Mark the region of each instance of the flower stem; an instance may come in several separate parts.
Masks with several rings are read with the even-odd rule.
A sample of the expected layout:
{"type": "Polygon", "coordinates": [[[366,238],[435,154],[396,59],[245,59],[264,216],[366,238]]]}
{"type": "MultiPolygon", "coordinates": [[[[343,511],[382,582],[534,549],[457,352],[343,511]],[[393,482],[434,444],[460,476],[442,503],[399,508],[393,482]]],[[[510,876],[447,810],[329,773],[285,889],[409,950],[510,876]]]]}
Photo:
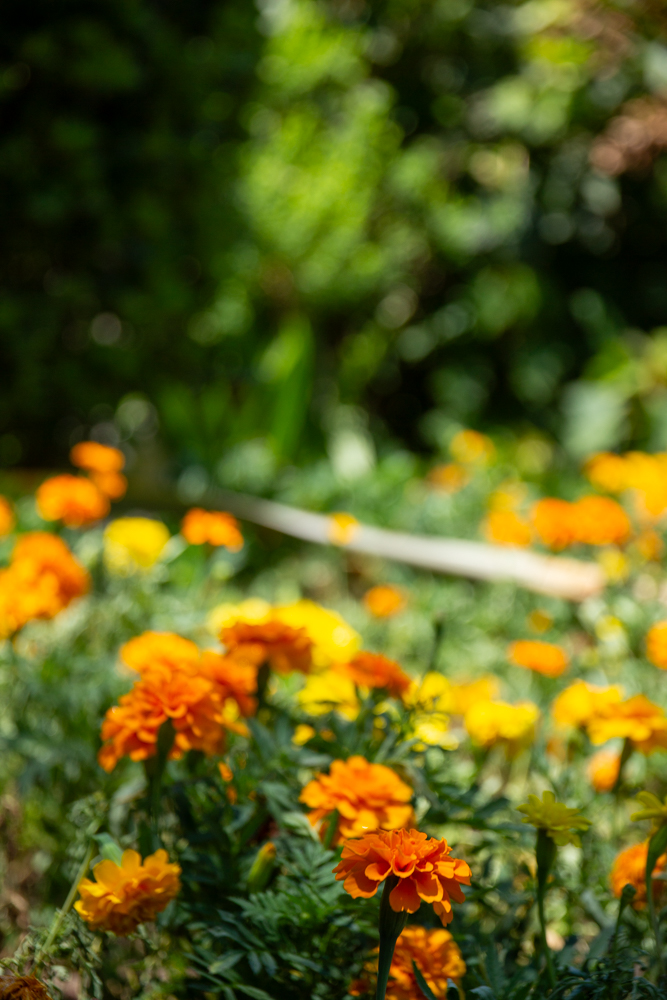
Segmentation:
{"type": "Polygon", "coordinates": [[[84,858],[75,877],[63,906],[55,915],[48,933],[47,937],[37,953],[33,973],[36,974],[57,937],[65,918],[72,907],[80,883],[86,874],[92,860],[95,848],[95,841],[91,838],[84,858]]]}
{"type": "Polygon", "coordinates": [[[379,927],[380,935],[380,941],[376,995],[376,1000],[385,1000],[387,985],[396,942],[405,926],[407,919],[407,912],[395,912],[391,907],[389,897],[399,880],[397,876],[391,874],[385,881],[380,907],[379,927]]]}
{"type": "Polygon", "coordinates": [[[625,765],[632,754],[633,748],[632,741],[626,737],[623,747],[619,763],[618,773],[612,789],[612,794],[617,794],[620,790],[625,765]]]}
{"type": "Polygon", "coordinates": [[[545,959],[550,984],[553,989],[556,985],[556,977],[551,950],[548,945],[546,934],[546,922],[544,908],[544,900],[546,893],[548,877],[556,857],[556,845],[545,829],[538,829],[536,841],[537,879],[537,898],[541,943],[545,959]]]}

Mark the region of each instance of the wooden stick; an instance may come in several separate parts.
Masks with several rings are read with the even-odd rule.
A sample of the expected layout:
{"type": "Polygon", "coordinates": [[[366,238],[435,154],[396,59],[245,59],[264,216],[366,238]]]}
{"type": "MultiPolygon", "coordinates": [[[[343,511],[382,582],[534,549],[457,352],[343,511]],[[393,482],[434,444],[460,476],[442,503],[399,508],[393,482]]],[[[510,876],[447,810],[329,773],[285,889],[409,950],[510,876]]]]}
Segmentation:
{"type": "MultiPolygon", "coordinates": [[[[351,551],[394,560],[438,572],[485,580],[510,580],[531,590],[580,602],[599,593],[606,583],[604,573],[597,564],[563,557],[545,556],[529,550],[492,545],[478,542],[407,534],[357,523],[349,526],[343,547],[351,551]]],[[[207,491],[206,500],[213,506],[265,527],[318,544],[331,544],[337,528],[335,517],[315,513],[233,491],[216,489],[207,491]]]]}

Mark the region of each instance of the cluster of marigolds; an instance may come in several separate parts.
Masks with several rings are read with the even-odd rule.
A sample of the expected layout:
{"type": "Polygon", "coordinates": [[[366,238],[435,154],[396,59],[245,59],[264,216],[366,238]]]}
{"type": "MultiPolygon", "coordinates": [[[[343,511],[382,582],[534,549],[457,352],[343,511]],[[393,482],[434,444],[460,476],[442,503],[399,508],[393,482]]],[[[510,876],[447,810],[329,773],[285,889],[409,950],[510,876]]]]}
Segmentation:
{"type": "MultiPolygon", "coordinates": [[[[454,681],[433,670],[416,680],[386,656],[361,650],[359,636],[340,616],[307,600],[275,607],[254,598],[236,606],[218,606],[208,619],[220,642],[210,650],[174,633],[149,631],[127,642],[119,651],[123,669],[135,675],[131,688],[107,713],[102,724],[99,764],[110,772],[124,756],[139,762],[155,757],[163,725],[171,726],[170,759],[195,750],[214,759],[231,803],[235,802],[234,772],[224,757],[229,732],[249,736],[246,722],[277,675],[303,674],[297,697],[304,719],[295,729],[293,741],[302,746],[317,736],[329,738],[318,718],[333,711],[354,720],[370,690],[382,691],[384,712],[401,704],[416,750],[436,746],[453,750],[467,736],[480,753],[495,747],[511,761],[534,741],[541,711],[532,701],[504,702],[495,676],[454,681]]],[[[414,789],[392,768],[357,755],[338,760],[303,786],[301,798],[310,822],[325,842],[342,850],[335,877],[354,898],[371,896],[389,879],[389,904],[395,912],[415,914],[423,901],[432,905],[444,925],[452,919],[452,901],[461,903],[472,872],[465,861],[453,857],[447,843],[415,830],[414,789]]],[[[494,495],[485,530],[494,541],[522,545],[537,538],[554,550],[578,543],[619,546],[650,531],[667,508],[667,455],[598,455],[586,465],[589,479],[599,491],[631,494],[639,529],[635,531],[626,510],[609,496],[586,496],[573,502],[548,498],[537,501],[526,518],[518,511],[523,494],[511,485],[494,495]]],[[[621,685],[595,686],[577,678],[553,698],[550,752],[565,759],[569,742],[584,732],[592,745],[602,747],[587,763],[591,783],[599,793],[617,788],[629,755],[667,749],[667,713],[642,694],[626,697],[621,685]],[[623,749],[607,749],[612,740],[623,749]]],[[[91,587],[90,576],[60,537],[46,530],[19,535],[8,566],[0,572],[0,635],[11,638],[31,619],[51,618],[91,587]]],[[[117,861],[105,859],[79,885],[78,913],[91,927],[125,935],[164,909],[178,894],[180,870],[162,849],[144,859],[129,849],[117,861]]],[[[74,447],[71,460],[85,474],[56,476],[40,485],[35,499],[41,518],[76,529],[108,517],[110,501],[124,496],[123,453],[89,441],[74,447]]],[[[408,925],[397,940],[387,996],[402,1000],[416,995],[413,958],[436,996],[445,994],[448,980],[460,981],[466,966],[449,931],[408,925]]],[[[172,541],[164,523],[146,518],[115,518],[103,528],[104,559],[109,571],[120,576],[149,571],[172,541]]],[[[457,490],[494,457],[491,441],[473,432],[462,432],[452,444],[454,462],[433,471],[431,481],[438,488],[457,490]]],[[[244,544],[237,522],[230,514],[193,509],[183,519],[180,532],[185,543],[239,550],[244,544]]],[[[570,654],[558,644],[527,638],[512,642],[506,650],[507,663],[553,681],[571,669],[570,654]]],[[[574,842],[588,822],[546,795],[523,806],[527,820],[558,843],[574,842]]],[[[617,897],[628,882],[636,888],[635,908],[646,905],[645,872],[648,840],[622,851],[612,868],[611,885],[617,897]]],[[[378,619],[401,615],[409,602],[406,592],[384,583],[365,593],[366,612],[378,619]]],[[[646,657],[658,668],[667,670],[667,621],[656,622],[646,636],[646,657]]],[[[10,534],[15,526],[12,506],[3,499],[0,508],[0,534],[10,534]]],[[[531,630],[544,633],[552,624],[547,612],[531,615],[531,630]]],[[[361,981],[350,989],[363,994],[369,984],[361,981]]]]}

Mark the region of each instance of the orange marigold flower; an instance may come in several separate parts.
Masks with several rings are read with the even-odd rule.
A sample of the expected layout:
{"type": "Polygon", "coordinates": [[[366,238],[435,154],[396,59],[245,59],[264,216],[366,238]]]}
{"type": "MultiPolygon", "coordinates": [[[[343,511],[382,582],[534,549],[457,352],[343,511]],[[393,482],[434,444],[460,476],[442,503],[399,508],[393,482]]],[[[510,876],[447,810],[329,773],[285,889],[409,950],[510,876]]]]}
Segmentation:
{"type": "Polygon", "coordinates": [[[512,510],[497,509],[489,512],[483,524],[483,531],[487,539],[494,544],[523,547],[530,545],[532,538],[531,526],[512,510]]]}
{"type": "Polygon", "coordinates": [[[450,442],[449,449],[452,456],[456,461],[468,465],[486,465],[495,457],[496,449],[490,438],[479,432],[468,429],[464,429],[456,434],[450,442]]]}
{"type": "Polygon", "coordinates": [[[656,531],[650,528],[648,528],[636,534],[635,543],[636,548],[640,556],[647,561],[658,562],[661,558],[664,551],[664,545],[662,540],[656,531]]]}
{"type": "Polygon", "coordinates": [[[91,471],[89,474],[91,480],[103,494],[111,500],[117,500],[123,497],[126,493],[128,484],[127,479],[122,473],[116,472],[99,472],[91,471]]]}
{"type": "Polygon", "coordinates": [[[594,754],[587,766],[587,775],[596,791],[601,792],[610,792],[614,787],[618,777],[620,765],[620,754],[607,750],[602,750],[594,754]]]}
{"type": "Polygon", "coordinates": [[[181,534],[190,544],[197,545],[208,543],[213,546],[226,548],[232,551],[239,551],[243,546],[243,537],[240,531],[238,521],[229,513],[217,511],[207,511],[201,508],[193,508],[186,513],[181,523],[181,534]]]}
{"type": "Polygon", "coordinates": [[[387,618],[396,615],[406,607],[407,601],[405,593],[400,588],[387,584],[373,587],[366,592],[363,598],[363,603],[367,611],[376,618],[387,618]]]}
{"type": "Polygon", "coordinates": [[[595,715],[588,723],[588,735],[593,745],[599,745],[613,738],[626,738],[630,740],[634,748],[647,755],[659,748],[667,748],[667,717],[662,709],[643,695],[638,695],[614,704],[601,705],[595,715]]]}
{"type": "MultiPolygon", "coordinates": [[[[629,847],[620,852],[614,861],[610,874],[611,889],[619,899],[626,884],[631,884],[637,892],[631,905],[636,909],[645,909],[647,900],[645,875],[648,851],[648,840],[629,847]]],[[[659,857],[654,872],[663,872],[667,863],[667,855],[663,854],[659,857]]],[[[664,884],[659,879],[652,882],[654,895],[658,897],[664,884]]]]}
{"type": "Polygon", "coordinates": [[[539,709],[531,702],[522,702],[512,705],[502,701],[489,701],[474,702],[465,714],[464,721],[465,727],[474,743],[484,747],[488,747],[498,744],[504,745],[509,756],[514,757],[523,749],[531,744],[535,737],[536,725],[540,715],[539,709]]]}
{"type": "Polygon", "coordinates": [[[598,546],[622,544],[628,540],[632,530],[630,521],[625,511],[616,501],[606,497],[588,496],[582,498],[575,503],[572,511],[575,540],[581,543],[598,546]]]}
{"type": "Polygon", "coordinates": [[[92,441],[85,441],[77,444],[70,450],[70,460],[73,465],[91,472],[108,473],[116,473],[121,471],[125,464],[125,456],[121,450],[92,441]]]}
{"type": "Polygon", "coordinates": [[[519,640],[510,644],[508,651],[508,659],[515,664],[552,678],[558,677],[566,670],[569,663],[569,659],[565,651],[558,645],[538,640],[519,640]]]}
{"type": "Polygon", "coordinates": [[[13,973],[5,969],[0,976],[0,1000],[52,1000],[45,986],[36,978],[30,975],[22,976],[13,973]]]}
{"type": "Polygon", "coordinates": [[[62,520],[67,527],[80,527],[99,520],[107,515],[110,509],[108,498],[102,494],[95,484],[86,478],[64,474],[48,479],[40,485],[36,492],[36,501],[39,514],[46,521],[62,520]]]}
{"type": "Polygon", "coordinates": [[[341,860],[334,870],[337,880],[343,880],[345,890],[354,898],[374,896],[381,882],[392,876],[396,883],[389,896],[390,907],[396,912],[416,913],[422,900],[433,905],[443,924],[449,923],[453,915],[451,899],[463,903],[464,896],[460,885],[470,885],[471,870],[465,861],[451,857],[451,849],[445,840],[436,840],[415,829],[371,833],[344,843],[341,860]]]}
{"type": "Polygon", "coordinates": [[[320,774],[305,786],[299,799],[312,809],[308,816],[310,823],[315,826],[336,810],[338,814],[338,835],[348,838],[361,835],[365,832],[381,829],[394,830],[403,827],[411,821],[413,814],[410,802],[413,794],[412,789],[391,769],[381,764],[369,763],[363,756],[352,756],[347,761],[333,760],[329,775],[320,774]]]}
{"type": "Polygon", "coordinates": [[[15,525],[15,517],[13,508],[8,499],[0,494],[0,537],[3,537],[11,533],[15,525]]]}
{"type": "Polygon", "coordinates": [[[543,544],[555,550],[563,549],[573,543],[575,539],[572,504],[566,501],[555,498],[543,498],[533,505],[531,515],[534,528],[539,538],[543,544]]]}
{"type": "Polygon", "coordinates": [[[653,625],[649,630],[646,637],[646,652],[648,660],[661,669],[667,669],[667,621],[662,621],[653,625]]]}
{"type": "Polygon", "coordinates": [[[625,457],[628,469],[628,486],[635,492],[635,500],[639,516],[644,520],[654,520],[662,515],[667,507],[667,455],[663,453],[649,455],[641,452],[630,452],[625,457]]]}
{"type": "Polygon", "coordinates": [[[628,486],[629,471],[628,464],[625,458],[619,455],[607,452],[603,452],[592,456],[584,464],[584,473],[595,488],[610,493],[622,493],[628,486]]]}
{"type": "Polygon", "coordinates": [[[413,924],[404,929],[397,941],[390,969],[390,976],[386,994],[387,1000],[412,1000],[421,995],[413,969],[413,961],[416,963],[428,985],[436,996],[446,996],[449,979],[459,984],[467,969],[459,948],[450,932],[444,928],[428,929],[413,924]]]}
{"type": "Polygon", "coordinates": [[[266,622],[255,624],[240,621],[231,626],[223,628],[220,635],[221,642],[226,646],[228,653],[238,660],[252,663],[258,667],[268,662],[272,669],[284,675],[296,670],[306,674],[311,670],[313,643],[303,628],[293,628],[276,620],[270,620],[266,622]]]}
{"type": "Polygon", "coordinates": [[[129,693],[121,697],[118,704],[107,711],[102,727],[103,745],[98,754],[99,763],[107,771],[111,771],[122,757],[127,756],[136,761],[144,760],[155,755],[160,727],[169,719],[175,731],[174,743],[170,752],[170,758],[180,758],[189,750],[200,750],[209,756],[221,752],[224,746],[224,725],[228,728],[238,728],[224,718],[220,697],[213,683],[193,670],[173,669],[165,665],[156,665],[147,670],[129,693]]]}
{"type": "Polygon", "coordinates": [[[214,684],[223,703],[231,699],[238,707],[242,716],[251,716],[256,712],[257,704],[255,696],[257,691],[257,670],[254,664],[237,660],[233,657],[220,654],[214,651],[203,651],[201,661],[201,673],[214,684]]]}
{"type": "Polygon", "coordinates": [[[124,936],[134,931],[139,925],[156,917],[180,891],[180,865],[169,862],[167,852],[161,849],[143,860],[136,851],[127,850],[123,853],[121,866],[106,858],[93,868],[95,881],[84,878],[79,884],[80,899],[73,905],[81,917],[93,930],[103,929],[124,936]]]}
{"type": "Polygon", "coordinates": [[[371,653],[362,651],[346,664],[341,666],[341,671],[351,678],[357,686],[373,689],[386,688],[391,697],[399,697],[411,686],[411,679],[401,668],[398,663],[380,654],[371,653]]]}
{"type": "Polygon", "coordinates": [[[436,466],[428,472],[427,479],[430,484],[435,487],[449,493],[455,493],[465,487],[470,480],[470,475],[466,468],[461,464],[452,462],[436,466]]]}
{"type": "Polygon", "coordinates": [[[140,674],[156,666],[172,669],[196,669],[200,659],[200,651],[194,643],[174,633],[168,632],[147,631],[127,642],[120,648],[120,658],[130,668],[140,674]]]}
{"type": "Polygon", "coordinates": [[[63,540],[47,532],[31,532],[21,536],[14,547],[10,567],[0,571],[0,637],[8,637],[31,620],[52,618],[67,606],[73,599],[86,593],[90,585],[90,576],[73,556],[63,540]]]}
{"type": "Polygon", "coordinates": [[[554,720],[559,727],[585,727],[596,716],[599,711],[604,711],[607,706],[620,703],[624,693],[623,688],[619,685],[604,687],[589,684],[581,680],[577,680],[557,696],[552,703],[551,711],[554,720]]]}

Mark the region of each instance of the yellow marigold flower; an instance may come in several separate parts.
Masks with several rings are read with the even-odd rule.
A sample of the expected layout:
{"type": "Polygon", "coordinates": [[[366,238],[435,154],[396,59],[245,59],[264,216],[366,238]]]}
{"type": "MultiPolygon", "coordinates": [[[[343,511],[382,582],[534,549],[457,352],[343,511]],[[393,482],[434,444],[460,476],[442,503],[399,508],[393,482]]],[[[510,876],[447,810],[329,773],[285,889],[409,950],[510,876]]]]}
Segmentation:
{"type": "Polygon", "coordinates": [[[622,544],[628,540],[632,530],[629,518],[621,506],[615,501],[606,497],[588,496],[580,499],[573,506],[573,517],[575,540],[581,543],[598,546],[622,544]]]}
{"type": "Polygon", "coordinates": [[[597,556],[597,561],[604,573],[606,580],[610,583],[620,583],[626,580],[630,573],[630,565],[629,561],[623,552],[619,549],[615,547],[604,548],[597,556]]]}
{"type": "Polygon", "coordinates": [[[502,701],[486,701],[473,704],[466,713],[464,719],[465,727],[473,742],[486,748],[498,744],[504,745],[509,756],[514,756],[532,743],[535,737],[536,725],[540,715],[538,707],[530,702],[522,702],[512,705],[502,701]]]}
{"type": "Polygon", "coordinates": [[[118,518],[106,526],[104,533],[104,560],[110,572],[116,575],[125,576],[148,570],[158,561],[170,537],[168,529],[162,522],[152,519],[140,517],[118,518]]]}
{"type": "Polygon", "coordinates": [[[415,749],[424,750],[429,746],[438,746],[444,749],[452,750],[458,748],[459,740],[449,729],[449,717],[443,713],[431,712],[425,714],[417,714],[409,737],[416,740],[415,749]]]}
{"type": "Polygon", "coordinates": [[[602,491],[615,494],[623,492],[629,485],[629,471],[628,463],[624,457],[608,452],[603,452],[592,456],[585,462],[584,471],[586,476],[594,487],[602,491]]]}
{"type": "Polygon", "coordinates": [[[229,513],[217,511],[207,511],[201,508],[193,508],[185,514],[181,524],[181,534],[191,545],[209,544],[216,547],[224,547],[232,551],[239,551],[243,546],[243,539],[237,519],[229,513]]]}
{"type": "Polygon", "coordinates": [[[648,660],[661,669],[667,669],[667,621],[660,621],[652,626],[649,630],[646,637],[646,653],[648,660]]]}
{"type": "Polygon", "coordinates": [[[386,1000],[413,1000],[421,995],[413,969],[413,960],[434,994],[443,997],[447,994],[448,980],[459,983],[467,969],[459,948],[449,931],[444,928],[428,929],[411,924],[403,930],[396,944],[390,970],[390,976],[386,994],[386,1000]]]}
{"type": "Polygon", "coordinates": [[[466,465],[487,465],[494,459],[496,452],[495,446],[489,437],[479,432],[468,429],[464,429],[456,434],[450,442],[449,449],[452,456],[456,461],[466,465]]]}
{"type": "Polygon", "coordinates": [[[622,687],[618,685],[603,687],[589,684],[581,680],[577,680],[557,696],[553,701],[551,710],[553,718],[557,725],[561,727],[585,727],[596,715],[599,710],[605,711],[606,706],[619,704],[622,700],[624,692],[622,687]]]}
{"type": "Polygon", "coordinates": [[[49,521],[61,520],[68,527],[80,527],[99,520],[109,513],[109,501],[90,480],[79,476],[60,475],[48,479],[39,486],[35,495],[38,512],[43,519],[49,521]]]}
{"type": "MultiPolygon", "coordinates": [[[[411,802],[413,791],[392,769],[381,764],[369,763],[363,756],[352,756],[347,761],[333,760],[329,775],[321,774],[304,787],[299,799],[312,810],[307,817],[314,827],[336,810],[338,814],[338,836],[353,837],[378,829],[393,830],[406,826],[413,818],[411,802]]],[[[322,834],[326,830],[323,823],[322,834]]]]}
{"type": "Polygon", "coordinates": [[[489,509],[493,511],[507,510],[515,510],[523,504],[527,491],[524,483],[509,480],[503,483],[495,490],[491,494],[488,501],[489,509]]]}
{"type": "Polygon", "coordinates": [[[529,795],[527,802],[518,807],[518,811],[525,814],[523,822],[532,825],[537,829],[543,829],[552,840],[560,847],[570,843],[580,847],[580,840],[577,831],[586,831],[592,823],[580,815],[578,809],[568,807],[562,803],[557,802],[554,793],[550,791],[544,791],[541,799],[535,795],[529,795]]]}
{"type": "Polygon", "coordinates": [[[442,673],[431,671],[425,674],[421,681],[413,681],[405,697],[406,704],[422,712],[444,712],[449,713],[451,709],[451,682],[442,673]]]}
{"type": "Polygon", "coordinates": [[[6,969],[0,975],[0,1000],[52,1000],[45,986],[36,978],[30,975],[20,976],[6,969]]]}
{"type": "Polygon", "coordinates": [[[587,775],[596,792],[608,792],[613,789],[618,778],[620,763],[620,754],[604,749],[594,754],[587,766],[587,775]]]}
{"type": "Polygon", "coordinates": [[[313,643],[313,662],[315,667],[321,669],[329,666],[333,663],[349,662],[360,649],[361,639],[358,633],[348,625],[341,615],[305,598],[292,604],[273,608],[272,617],[294,628],[303,628],[313,643]]]}
{"type": "Polygon", "coordinates": [[[344,889],[354,898],[369,898],[375,895],[380,884],[392,874],[398,881],[389,896],[390,908],[396,912],[414,913],[418,910],[422,900],[433,905],[434,910],[445,926],[453,917],[452,901],[465,902],[461,885],[470,885],[471,869],[464,860],[451,857],[451,849],[444,839],[429,838],[426,834],[410,829],[367,833],[358,839],[346,841],[343,846],[341,860],[334,870],[337,881],[343,881],[344,889]]]}
{"type": "Polygon", "coordinates": [[[498,680],[494,676],[486,675],[472,681],[452,681],[450,688],[450,705],[449,710],[452,715],[465,715],[469,708],[481,701],[489,701],[497,698],[500,692],[500,686],[498,680]]]}
{"type": "Polygon", "coordinates": [[[525,521],[513,510],[490,510],[482,527],[485,537],[492,543],[511,546],[524,547],[530,545],[532,538],[532,531],[529,523],[525,521]]]}
{"type": "Polygon", "coordinates": [[[648,791],[644,791],[637,794],[637,798],[644,808],[631,815],[631,821],[640,821],[648,819],[652,820],[652,834],[667,823],[667,797],[662,801],[654,794],[648,791]]]}
{"type": "Polygon", "coordinates": [[[600,706],[587,725],[589,738],[594,745],[599,745],[613,738],[626,738],[630,740],[634,748],[647,755],[659,748],[667,748],[667,717],[660,707],[642,695],[638,695],[624,701],[600,706]]]}
{"type": "Polygon", "coordinates": [[[255,597],[244,600],[238,604],[224,603],[216,606],[212,609],[207,618],[207,627],[210,632],[217,637],[223,628],[231,626],[239,622],[250,624],[261,624],[267,622],[271,615],[271,605],[263,599],[255,597]]]}
{"type": "Polygon", "coordinates": [[[8,535],[13,531],[15,524],[15,517],[13,507],[6,497],[0,495],[0,538],[8,535]]]}
{"type": "Polygon", "coordinates": [[[541,634],[549,630],[553,625],[553,618],[550,613],[542,609],[534,609],[528,616],[527,621],[528,627],[533,631],[541,634]]]}
{"type": "Polygon", "coordinates": [[[452,494],[457,492],[467,485],[470,480],[470,474],[464,466],[458,463],[448,463],[436,466],[430,470],[427,476],[427,480],[432,486],[436,488],[452,494]]]}
{"type": "Polygon", "coordinates": [[[373,587],[366,592],[363,598],[363,603],[366,609],[373,617],[380,618],[392,617],[402,611],[407,606],[407,599],[405,593],[399,588],[388,584],[373,587]]]}
{"type": "Polygon", "coordinates": [[[180,891],[180,865],[169,862],[167,852],[160,849],[142,861],[137,851],[125,850],[120,866],[110,860],[105,860],[96,865],[94,871],[95,881],[83,879],[79,885],[80,899],[75,904],[75,908],[84,921],[94,930],[102,929],[124,936],[134,931],[139,925],[156,917],[180,891]]]}
{"type": "Polygon", "coordinates": [[[118,473],[124,468],[125,460],[123,452],[116,448],[108,446],[92,441],[85,441],[77,444],[70,450],[70,460],[73,465],[90,472],[111,473],[118,473]]]}
{"type": "Polygon", "coordinates": [[[508,649],[508,658],[512,663],[551,678],[559,677],[566,669],[569,663],[569,659],[565,651],[558,645],[537,640],[521,640],[511,643],[508,649]]]}
{"type": "Polygon", "coordinates": [[[636,504],[640,517],[645,520],[654,520],[660,517],[667,508],[667,455],[663,453],[651,455],[639,452],[630,452],[625,457],[628,468],[628,486],[634,491],[636,504]]]}
{"type": "Polygon", "coordinates": [[[306,713],[313,716],[317,716],[335,710],[348,719],[352,720],[358,717],[360,706],[353,680],[336,670],[331,669],[322,673],[312,675],[308,677],[305,686],[297,693],[298,701],[306,713]]]}
{"type": "Polygon", "coordinates": [[[330,516],[328,536],[331,543],[338,546],[346,546],[352,541],[359,528],[359,521],[352,515],[345,512],[337,512],[330,516]]]}
{"type": "MultiPolygon", "coordinates": [[[[637,891],[632,903],[634,909],[645,909],[647,898],[645,877],[648,851],[648,840],[626,848],[618,854],[613,864],[610,874],[610,880],[612,891],[619,899],[626,884],[632,885],[637,891]]],[[[667,861],[667,855],[663,854],[658,860],[654,872],[664,872],[667,861]]],[[[661,880],[656,879],[652,881],[653,892],[656,897],[661,894],[664,884],[661,880]]]]}

